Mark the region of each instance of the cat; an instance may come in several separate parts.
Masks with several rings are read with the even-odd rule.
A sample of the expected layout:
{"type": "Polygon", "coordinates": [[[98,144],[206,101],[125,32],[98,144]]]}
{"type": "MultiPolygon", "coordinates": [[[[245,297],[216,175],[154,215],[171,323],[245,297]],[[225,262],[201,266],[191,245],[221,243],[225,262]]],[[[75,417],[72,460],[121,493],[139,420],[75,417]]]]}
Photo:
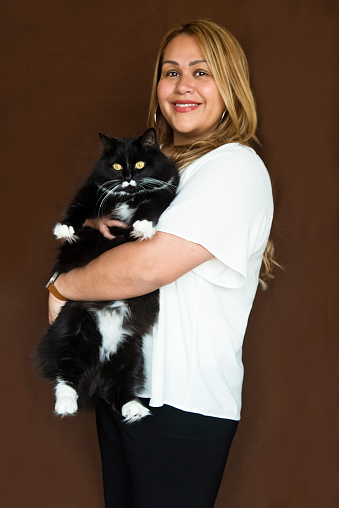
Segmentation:
{"type": "MultiPolygon", "coordinates": [[[[149,414],[149,410],[143,406],[138,396],[144,385],[144,364],[143,349],[158,315],[158,290],[146,295],[119,301],[105,301],[89,302],[67,301],[56,320],[49,328],[36,351],[37,364],[44,376],[56,382],[55,393],[56,397],[55,412],[61,415],[74,414],[78,409],[94,407],[102,398],[124,417],[127,422],[133,422],[149,414]]],[[[86,182],[78,192],[68,208],[61,222],[55,226],[54,233],[58,239],[68,240],[60,247],[58,259],[53,271],[61,273],[85,265],[102,253],[123,243],[152,237],[159,218],[175,196],[179,182],[178,169],[162,152],[157,142],[155,130],[151,128],[142,135],[133,139],[110,138],[99,133],[104,148],[103,153],[86,182]],[[104,237],[99,231],[82,226],[87,218],[109,216],[129,224],[127,228],[109,228],[115,238],[111,240],[104,237]]]]}

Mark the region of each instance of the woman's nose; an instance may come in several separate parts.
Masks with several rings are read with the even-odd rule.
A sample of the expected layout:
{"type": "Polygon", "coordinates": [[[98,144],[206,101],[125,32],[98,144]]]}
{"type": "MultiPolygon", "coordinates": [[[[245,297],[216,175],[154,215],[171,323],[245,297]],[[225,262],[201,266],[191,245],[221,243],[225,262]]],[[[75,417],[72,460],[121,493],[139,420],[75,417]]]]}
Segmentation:
{"type": "Polygon", "coordinates": [[[194,84],[193,77],[189,75],[183,74],[178,78],[176,89],[180,94],[191,93],[194,91],[194,84]]]}

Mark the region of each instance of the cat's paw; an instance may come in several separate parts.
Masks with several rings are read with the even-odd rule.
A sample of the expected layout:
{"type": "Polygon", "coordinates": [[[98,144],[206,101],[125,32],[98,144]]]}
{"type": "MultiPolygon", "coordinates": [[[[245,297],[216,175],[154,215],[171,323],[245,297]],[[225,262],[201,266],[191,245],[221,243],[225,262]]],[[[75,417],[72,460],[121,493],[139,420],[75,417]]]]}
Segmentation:
{"type": "Polygon", "coordinates": [[[130,423],[132,423],[139,420],[144,417],[150,414],[151,414],[151,412],[139,402],[137,400],[133,400],[123,405],[121,412],[125,419],[125,422],[130,423]]]}
{"type": "Polygon", "coordinates": [[[64,416],[68,415],[73,414],[77,411],[78,407],[77,403],[78,395],[76,391],[72,387],[68,385],[63,381],[59,381],[55,389],[56,398],[55,409],[55,413],[64,416]]]}
{"type": "Polygon", "coordinates": [[[134,237],[134,238],[138,238],[142,240],[151,238],[154,235],[155,231],[155,227],[154,227],[152,222],[147,220],[138,220],[134,222],[133,226],[133,230],[130,235],[134,237]]]}
{"type": "Polygon", "coordinates": [[[55,413],[61,415],[61,416],[65,416],[73,414],[77,411],[78,408],[77,403],[73,398],[69,397],[62,397],[62,398],[56,401],[55,408],[55,413]]]}
{"type": "Polygon", "coordinates": [[[68,226],[65,224],[57,223],[53,231],[57,239],[62,239],[66,240],[71,243],[77,240],[77,235],[76,237],[74,229],[72,226],[68,226]]]}

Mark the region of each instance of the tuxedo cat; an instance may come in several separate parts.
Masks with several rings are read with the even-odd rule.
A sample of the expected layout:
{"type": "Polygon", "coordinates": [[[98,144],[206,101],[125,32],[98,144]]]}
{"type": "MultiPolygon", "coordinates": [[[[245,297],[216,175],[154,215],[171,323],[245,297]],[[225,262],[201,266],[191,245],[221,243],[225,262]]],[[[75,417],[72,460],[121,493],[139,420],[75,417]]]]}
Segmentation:
{"type": "MultiPolygon", "coordinates": [[[[49,328],[37,349],[37,362],[44,376],[56,382],[56,413],[63,415],[72,414],[79,408],[93,408],[101,397],[130,422],[141,418],[149,413],[137,398],[144,385],[144,362],[143,349],[157,318],[158,310],[158,290],[146,295],[120,301],[89,302],[67,301],[56,320],[49,328]]],[[[61,246],[58,259],[53,271],[67,272],[74,268],[83,266],[104,252],[125,242],[149,238],[154,234],[156,222],[175,196],[179,179],[177,169],[160,150],[154,129],[148,129],[143,135],[134,139],[115,139],[99,134],[104,147],[102,156],[96,164],[93,171],[68,208],[62,221],[55,226],[54,232],[58,239],[68,240],[61,246]],[[86,218],[109,216],[127,223],[129,228],[109,228],[116,238],[107,240],[99,231],[83,226],[86,218]]]]}

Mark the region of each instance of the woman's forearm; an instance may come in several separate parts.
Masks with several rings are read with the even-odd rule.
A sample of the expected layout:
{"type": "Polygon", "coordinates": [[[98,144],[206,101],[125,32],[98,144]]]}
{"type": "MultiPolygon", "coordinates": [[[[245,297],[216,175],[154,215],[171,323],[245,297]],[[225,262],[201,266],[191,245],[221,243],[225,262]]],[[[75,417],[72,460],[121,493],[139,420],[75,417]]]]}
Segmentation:
{"type": "Polygon", "coordinates": [[[60,275],[55,283],[57,290],[66,298],[72,300],[79,300],[92,301],[124,299],[137,296],[148,293],[158,288],[147,279],[147,267],[145,266],[143,272],[143,278],[136,275],[136,266],[133,266],[133,244],[125,244],[106,252],[85,266],[60,275]]]}
{"type": "Polygon", "coordinates": [[[213,257],[204,247],[167,233],[157,232],[152,239],[127,243],[106,252],[84,267],[75,269],[68,273],[60,275],[56,281],[55,285],[60,294],[69,299],[89,301],[125,299],[138,296],[152,292],[162,286],[170,283],[205,261],[213,257]]]}

